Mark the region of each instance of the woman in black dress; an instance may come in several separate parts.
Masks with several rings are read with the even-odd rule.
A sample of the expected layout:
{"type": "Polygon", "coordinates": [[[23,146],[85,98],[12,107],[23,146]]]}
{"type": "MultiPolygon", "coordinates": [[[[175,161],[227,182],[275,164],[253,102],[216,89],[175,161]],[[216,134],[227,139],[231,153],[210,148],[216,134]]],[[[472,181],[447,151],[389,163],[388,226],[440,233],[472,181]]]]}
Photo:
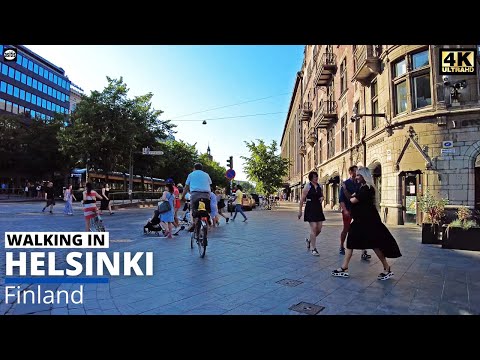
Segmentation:
{"type": "Polygon", "coordinates": [[[352,208],[351,212],[353,220],[351,224],[347,239],[347,247],[344,261],[341,268],[332,271],[333,276],[349,277],[348,265],[353,253],[353,249],[373,249],[375,253],[383,265],[384,271],[378,275],[378,280],[386,280],[394,275],[386,258],[397,258],[402,256],[396,241],[383,223],[377,210],[375,204],[375,191],[372,177],[368,168],[364,167],[357,170],[356,180],[362,185],[356,194],[352,194],[351,198],[352,208]]]}
{"type": "Polygon", "coordinates": [[[310,182],[304,188],[302,192],[302,197],[300,201],[298,219],[300,219],[302,215],[302,207],[305,200],[306,202],[304,220],[305,222],[309,222],[310,228],[310,239],[306,238],[307,249],[313,248],[311,252],[313,256],[320,256],[316,248],[316,237],[320,234],[322,227],[322,222],[326,220],[322,209],[323,195],[322,187],[318,184],[318,173],[314,171],[310,172],[308,177],[310,182]]]}
{"type": "Polygon", "coordinates": [[[100,215],[104,214],[101,212],[104,210],[109,210],[110,215],[111,215],[115,214],[112,212],[111,205],[109,197],[110,189],[108,184],[104,184],[103,183],[101,192],[102,198],[101,202],[100,215]]]}

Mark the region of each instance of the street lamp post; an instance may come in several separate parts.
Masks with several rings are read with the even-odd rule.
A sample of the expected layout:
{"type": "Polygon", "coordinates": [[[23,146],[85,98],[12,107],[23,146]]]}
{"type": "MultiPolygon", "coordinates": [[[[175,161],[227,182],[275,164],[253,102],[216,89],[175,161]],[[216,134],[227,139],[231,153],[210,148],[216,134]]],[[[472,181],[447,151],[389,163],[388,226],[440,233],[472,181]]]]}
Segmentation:
{"type": "MultiPolygon", "coordinates": [[[[359,121],[364,117],[381,117],[386,118],[386,114],[385,113],[377,114],[358,114],[357,111],[356,107],[354,106],[353,110],[353,114],[351,118],[351,122],[354,122],[359,121]]],[[[367,166],[366,157],[366,121],[364,118],[363,127],[362,145],[363,149],[363,158],[364,166],[367,166]]]]}

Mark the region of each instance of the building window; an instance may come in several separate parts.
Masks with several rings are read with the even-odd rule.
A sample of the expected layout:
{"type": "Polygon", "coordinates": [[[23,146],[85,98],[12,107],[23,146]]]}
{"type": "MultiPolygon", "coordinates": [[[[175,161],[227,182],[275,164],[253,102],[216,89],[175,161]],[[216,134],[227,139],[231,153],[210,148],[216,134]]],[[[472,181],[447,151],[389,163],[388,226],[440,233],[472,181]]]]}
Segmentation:
{"type": "Polygon", "coordinates": [[[28,59],[24,57],[22,62],[22,66],[25,68],[29,67],[28,66],[28,59]]]}
{"type": "Polygon", "coordinates": [[[21,73],[17,70],[15,70],[15,80],[20,81],[21,81],[21,73]]]}
{"type": "Polygon", "coordinates": [[[23,114],[24,112],[24,107],[23,106],[19,106],[19,114],[23,114]]]}
{"type": "Polygon", "coordinates": [[[38,74],[39,68],[38,70],[38,65],[34,63],[34,70],[33,70],[35,74],[38,74]]]}
{"type": "Polygon", "coordinates": [[[20,99],[25,100],[25,91],[21,89],[20,90],[20,99]]]}
{"type": "Polygon", "coordinates": [[[5,106],[6,104],[5,100],[0,98],[0,110],[5,110],[5,106]]]}
{"type": "Polygon", "coordinates": [[[12,95],[13,95],[13,85],[9,84],[7,84],[7,94],[12,95]]]}
{"type": "Polygon", "coordinates": [[[27,78],[27,84],[28,86],[32,86],[32,79],[29,75],[27,78]]]}
{"type": "Polygon", "coordinates": [[[6,111],[11,112],[12,112],[12,102],[7,101],[6,104],[6,111]]]}
{"type": "Polygon", "coordinates": [[[26,100],[27,102],[31,102],[31,93],[27,92],[26,93],[26,100]]]}
{"type": "Polygon", "coordinates": [[[18,114],[18,109],[19,111],[18,106],[18,104],[13,103],[12,110],[12,111],[14,114],[18,114]]]}
{"type": "MultiPolygon", "coordinates": [[[[323,142],[321,139],[318,144],[318,164],[321,164],[323,162],[322,153],[323,142]]],[[[75,106],[76,108],[76,103],[75,106]]]]}
{"type": "Polygon", "coordinates": [[[1,65],[2,74],[6,76],[8,75],[8,71],[9,69],[7,65],[3,64],[1,64],[2,66],[1,65]]]}
{"type": "Polygon", "coordinates": [[[36,95],[32,94],[31,102],[32,104],[36,104],[37,100],[37,99],[36,95]]]}
{"type": "Polygon", "coordinates": [[[23,57],[22,55],[17,53],[17,59],[16,63],[19,65],[22,65],[23,57]]]}
{"type": "Polygon", "coordinates": [[[408,111],[409,109],[416,110],[431,105],[430,65],[429,58],[429,51],[426,49],[419,52],[411,53],[407,55],[393,64],[393,80],[395,113],[398,114],[408,111]],[[409,94],[411,97],[411,104],[408,103],[409,94]]]}
{"type": "Polygon", "coordinates": [[[21,74],[21,82],[24,84],[26,84],[27,78],[28,77],[24,74],[21,74]]]}
{"type": "Polygon", "coordinates": [[[3,81],[1,81],[0,84],[0,91],[5,93],[7,88],[7,84],[3,81]]]}
{"type": "Polygon", "coordinates": [[[331,126],[327,133],[327,158],[330,158],[334,156],[335,154],[335,139],[334,126],[331,126]]]}
{"type": "Polygon", "coordinates": [[[42,88],[43,93],[47,94],[47,85],[45,84],[41,85],[43,86],[43,90],[42,88]]]}
{"type": "Polygon", "coordinates": [[[33,88],[37,89],[37,87],[38,83],[36,79],[33,79],[33,88]]]}
{"type": "Polygon", "coordinates": [[[42,99],[42,100],[41,104],[42,108],[46,108],[47,106],[47,104],[46,99],[42,99]]]}
{"type": "Polygon", "coordinates": [[[50,72],[49,75],[49,81],[53,81],[53,73],[50,72]]]}
{"type": "Polygon", "coordinates": [[[50,87],[48,87],[48,95],[52,96],[52,88],[50,87]]]}
{"type": "Polygon", "coordinates": [[[9,67],[8,70],[8,75],[10,78],[14,78],[15,72],[15,70],[13,68],[9,67]]]}
{"type": "MultiPolygon", "coordinates": [[[[359,119],[355,121],[355,143],[358,143],[360,139],[360,123],[361,119],[359,119]]],[[[360,105],[358,100],[355,104],[355,113],[359,114],[360,112],[360,105]]]]}
{"type": "Polygon", "coordinates": [[[14,87],[14,90],[13,95],[18,98],[19,96],[19,90],[21,90],[17,87],[14,87]]]}
{"type": "Polygon", "coordinates": [[[33,62],[30,60],[29,59],[28,66],[28,70],[33,71],[33,62]]]}
{"type": "Polygon", "coordinates": [[[340,78],[341,84],[340,83],[341,88],[341,92],[340,90],[341,96],[347,89],[347,77],[346,58],[344,58],[340,66],[340,78]]]}
{"type": "MultiPolygon", "coordinates": [[[[373,81],[371,87],[371,92],[372,110],[372,114],[377,114],[379,113],[378,108],[378,85],[377,81],[373,81]]],[[[372,122],[371,126],[372,130],[375,130],[378,126],[378,117],[374,116],[372,116],[372,122]]]]}
{"type": "Polygon", "coordinates": [[[39,66],[39,75],[42,76],[43,76],[44,71],[43,67],[39,66]]]}
{"type": "Polygon", "coordinates": [[[344,150],[347,148],[347,123],[348,125],[347,118],[347,114],[345,114],[341,119],[341,149],[344,150]]]}

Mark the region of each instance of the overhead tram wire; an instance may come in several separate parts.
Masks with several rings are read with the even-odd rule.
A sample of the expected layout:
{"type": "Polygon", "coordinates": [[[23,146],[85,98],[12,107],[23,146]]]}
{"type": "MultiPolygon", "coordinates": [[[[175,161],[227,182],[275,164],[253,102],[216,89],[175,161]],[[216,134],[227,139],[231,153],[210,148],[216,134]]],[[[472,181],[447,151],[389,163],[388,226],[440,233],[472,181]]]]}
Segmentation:
{"type": "Polygon", "coordinates": [[[173,117],[171,120],[177,119],[183,117],[191,115],[198,114],[211,111],[239,105],[263,100],[275,97],[291,94],[291,92],[288,92],[280,94],[251,100],[245,101],[233,104],[217,107],[191,113],[179,116],[173,117]]]}
{"type": "Polygon", "coordinates": [[[239,118],[250,117],[257,116],[261,116],[279,114],[285,114],[288,112],[273,112],[271,113],[263,113],[246,115],[242,115],[225,117],[212,118],[196,119],[190,119],[174,120],[170,119],[169,121],[174,122],[180,122],[189,121],[193,122],[198,121],[206,121],[230,119],[239,118]]]}

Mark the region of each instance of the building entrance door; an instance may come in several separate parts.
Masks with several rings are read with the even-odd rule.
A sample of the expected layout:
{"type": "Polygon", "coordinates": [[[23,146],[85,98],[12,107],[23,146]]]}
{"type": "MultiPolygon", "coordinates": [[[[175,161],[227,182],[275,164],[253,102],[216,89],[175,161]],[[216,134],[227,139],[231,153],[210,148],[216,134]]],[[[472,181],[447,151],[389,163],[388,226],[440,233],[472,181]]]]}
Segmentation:
{"type": "Polygon", "coordinates": [[[421,213],[419,207],[419,197],[422,196],[422,180],[421,172],[407,172],[403,174],[402,178],[402,182],[403,190],[402,188],[403,200],[403,213],[404,223],[417,224],[421,224],[421,213]]]}

